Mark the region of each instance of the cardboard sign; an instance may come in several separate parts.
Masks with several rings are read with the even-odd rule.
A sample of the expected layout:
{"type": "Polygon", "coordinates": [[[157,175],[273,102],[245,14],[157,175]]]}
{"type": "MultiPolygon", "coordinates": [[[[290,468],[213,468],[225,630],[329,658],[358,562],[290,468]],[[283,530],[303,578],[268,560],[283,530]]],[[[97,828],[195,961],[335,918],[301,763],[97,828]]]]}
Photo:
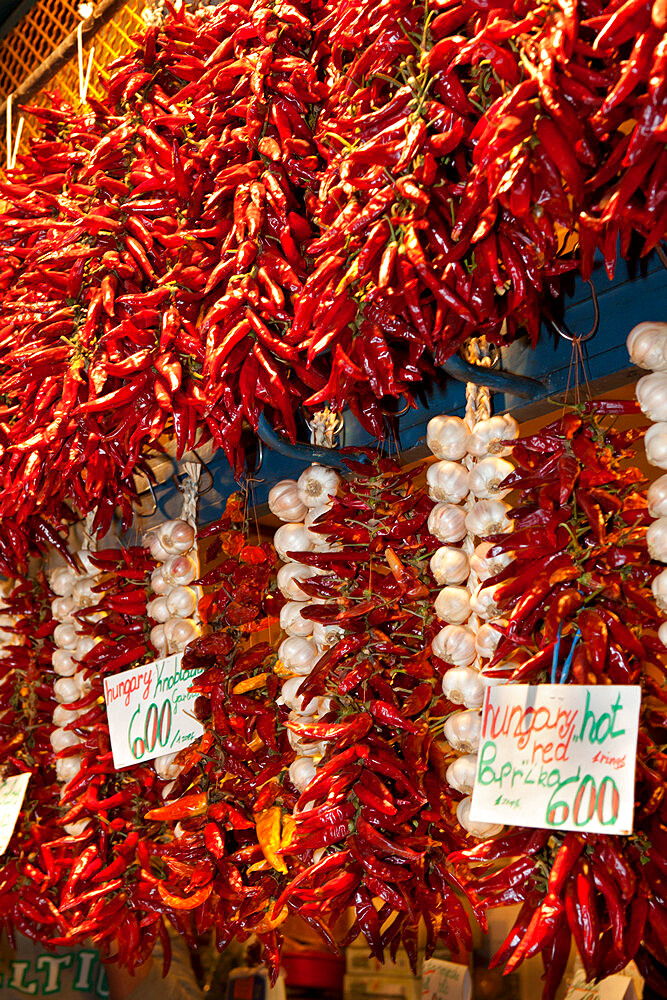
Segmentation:
{"type": "Polygon", "coordinates": [[[182,654],[176,654],[104,679],[104,688],[114,765],[119,768],[153,759],[180,750],[189,745],[203,733],[203,726],[194,718],[193,709],[196,695],[187,690],[202,670],[180,670],[182,654]]]}
{"type": "Polygon", "coordinates": [[[451,962],[434,959],[424,960],[422,974],[422,1000],[470,1000],[471,994],[471,979],[468,966],[451,962]]]}
{"type": "Polygon", "coordinates": [[[0,855],[5,852],[13,833],[24,798],[27,786],[31,776],[29,772],[9,777],[0,783],[0,855]]]}
{"type": "Polygon", "coordinates": [[[470,814],[474,821],[612,834],[628,834],[632,832],[635,768],[641,689],[637,686],[536,685],[502,685],[486,688],[477,769],[470,814]]]}

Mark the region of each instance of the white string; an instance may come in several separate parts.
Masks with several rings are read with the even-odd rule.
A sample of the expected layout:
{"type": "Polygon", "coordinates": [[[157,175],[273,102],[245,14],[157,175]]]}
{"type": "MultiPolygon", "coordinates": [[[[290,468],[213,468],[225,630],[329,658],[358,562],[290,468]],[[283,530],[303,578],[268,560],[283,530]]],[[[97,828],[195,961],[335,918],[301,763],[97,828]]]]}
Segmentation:
{"type": "Polygon", "coordinates": [[[82,36],[83,22],[79,22],[77,29],[78,71],[79,69],[79,95],[81,104],[85,103],[90,80],[95,49],[94,45],[90,50],[86,72],[84,77],[83,64],[83,40],[82,36]]]}

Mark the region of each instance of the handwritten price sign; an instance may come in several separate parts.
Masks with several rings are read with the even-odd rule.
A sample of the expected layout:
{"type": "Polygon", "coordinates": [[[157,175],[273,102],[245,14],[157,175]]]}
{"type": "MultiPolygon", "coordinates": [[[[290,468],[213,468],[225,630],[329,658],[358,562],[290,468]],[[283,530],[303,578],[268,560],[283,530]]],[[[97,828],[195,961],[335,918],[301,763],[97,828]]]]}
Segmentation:
{"type": "Polygon", "coordinates": [[[588,685],[502,685],[487,688],[482,714],[482,726],[476,778],[470,813],[472,820],[525,826],[626,835],[632,831],[636,750],[641,692],[638,686],[588,685]]]}
{"type": "Polygon", "coordinates": [[[28,772],[9,777],[0,783],[0,854],[4,854],[11,839],[24,798],[27,786],[31,775],[28,772]]]}
{"type": "Polygon", "coordinates": [[[203,733],[203,727],[194,717],[193,711],[196,695],[188,690],[201,670],[181,670],[182,653],[103,679],[114,765],[118,768],[145,761],[182,749],[189,745],[203,733]]]}

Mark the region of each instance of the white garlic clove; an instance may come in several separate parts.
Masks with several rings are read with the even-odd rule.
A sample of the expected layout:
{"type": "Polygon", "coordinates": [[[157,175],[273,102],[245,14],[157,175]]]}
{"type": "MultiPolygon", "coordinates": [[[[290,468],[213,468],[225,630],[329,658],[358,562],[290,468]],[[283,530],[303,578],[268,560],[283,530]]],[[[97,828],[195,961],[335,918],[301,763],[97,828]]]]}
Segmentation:
{"type": "Polygon", "coordinates": [[[481,714],[475,710],[466,710],[456,712],[449,716],[445,722],[443,732],[446,740],[454,750],[460,753],[476,753],[479,747],[481,728],[481,714]]]}
{"type": "Polygon", "coordinates": [[[53,750],[57,753],[70,747],[78,745],[83,741],[73,732],[60,728],[56,728],[51,733],[49,737],[53,750]]]}
{"type": "Polygon", "coordinates": [[[470,560],[470,566],[472,571],[478,578],[482,582],[487,580],[499,573],[514,561],[514,555],[510,552],[504,552],[492,557],[488,555],[494,544],[490,542],[481,542],[476,547],[470,560]]]}
{"type": "Polygon", "coordinates": [[[54,695],[57,702],[61,704],[71,704],[79,700],[79,687],[74,677],[60,677],[54,684],[54,695]]]}
{"type": "Polygon", "coordinates": [[[308,511],[304,503],[299,499],[296,480],[284,479],[275,484],[269,492],[268,501],[269,508],[274,515],[284,522],[297,522],[302,520],[308,511]]]}
{"type": "Polygon", "coordinates": [[[158,595],[165,595],[170,591],[171,587],[164,574],[161,566],[159,566],[151,573],[151,587],[154,593],[158,595]]]}
{"type": "MultiPolygon", "coordinates": [[[[176,587],[166,595],[165,602],[168,617],[190,618],[195,613],[201,593],[200,588],[184,585],[176,587]]],[[[155,619],[159,621],[167,619],[155,619]]],[[[161,597],[155,600],[160,601],[161,597]]],[[[162,610],[161,605],[159,610],[162,610]]]]}
{"type": "Polygon", "coordinates": [[[494,824],[470,820],[470,814],[471,796],[468,796],[459,802],[457,808],[457,818],[461,826],[472,836],[481,839],[486,839],[495,836],[501,832],[504,828],[502,824],[494,824]]]}
{"type": "Polygon", "coordinates": [[[55,726],[64,727],[75,721],[79,717],[79,713],[75,710],[68,709],[63,704],[57,704],[53,711],[53,721],[55,726]]]}
{"type": "Polygon", "coordinates": [[[462,540],[466,534],[466,526],[465,522],[466,512],[462,507],[447,503],[437,503],[429,515],[428,522],[428,529],[431,534],[440,541],[446,544],[456,543],[462,540]]]}
{"type": "Polygon", "coordinates": [[[656,576],[652,582],[651,588],[658,607],[662,612],[667,612],[667,569],[666,569],[656,576]]]}
{"type": "Polygon", "coordinates": [[[667,648],[667,622],[663,622],[660,627],[658,631],[658,636],[663,645],[667,648]]]}
{"type": "Polygon", "coordinates": [[[181,652],[200,635],[200,628],[194,620],[187,618],[183,619],[171,618],[163,625],[165,640],[168,648],[172,649],[176,652],[181,652]]]}
{"type": "Polygon", "coordinates": [[[58,622],[71,622],[73,612],[77,610],[77,604],[70,595],[66,597],[56,597],[51,603],[51,609],[52,615],[58,622]]]}
{"type": "Polygon", "coordinates": [[[59,782],[64,783],[68,782],[77,777],[80,771],[82,760],[80,756],[76,755],[57,759],[55,762],[56,775],[59,782]]]}
{"type": "Polygon", "coordinates": [[[461,584],[467,580],[470,572],[470,565],[467,554],[462,549],[449,546],[442,546],[432,555],[429,563],[431,572],[437,584],[441,586],[447,584],[461,584]]]}
{"type": "Polygon", "coordinates": [[[78,640],[74,650],[74,655],[78,661],[82,661],[88,653],[92,651],[97,646],[100,641],[98,638],[88,635],[83,635],[78,640]]]}
{"type": "Polygon", "coordinates": [[[159,623],[164,623],[170,617],[170,613],[167,602],[167,596],[160,595],[149,602],[147,606],[147,613],[150,618],[159,623]]]}
{"type": "Polygon", "coordinates": [[[282,525],[275,533],[273,541],[274,546],[280,558],[284,561],[299,562],[298,556],[289,556],[287,552],[311,552],[315,544],[313,537],[303,523],[296,523],[290,522],[282,525]]]}
{"type": "MultiPolygon", "coordinates": [[[[502,633],[495,628],[492,620],[486,622],[480,626],[475,638],[475,646],[479,656],[485,658],[492,658],[502,637],[502,633]]],[[[496,619],[497,623],[504,626],[507,624],[506,619],[496,619]]]]}
{"type": "Polygon", "coordinates": [[[195,528],[183,519],[175,519],[163,523],[157,530],[159,543],[168,554],[186,554],[191,550],[195,542],[195,528]]]}
{"type": "Polygon", "coordinates": [[[471,613],[470,602],[470,593],[466,588],[458,586],[446,586],[438,595],[434,604],[435,612],[438,618],[450,624],[458,625],[467,621],[471,613]]]}
{"type": "Polygon", "coordinates": [[[454,504],[460,503],[469,493],[469,479],[468,470],[461,464],[451,461],[443,460],[430,465],[427,470],[427,482],[431,499],[454,504]]]}
{"type": "Polygon", "coordinates": [[[496,595],[503,585],[488,586],[481,582],[473,592],[470,598],[470,606],[471,610],[484,620],[487,620],[499,616],[500,610],[496,602],[496,595]]]}
{"type": "Polygon", "coordinates": [[[461,459],[467,454],[470,435],[470,429],[460,417],[445,415],[434,416],[428,423],[426,435],[427,445],[433,454],[440,459],[457,461],[461,459]]]}
{"type": "Polygon", "coordinates": [[[324,466],[313,464],[301,474],[297,482],[297,492],[300,500],[308,508],[317,507],[327,503],[337,492],[340,478],[334,469],[324,466]]]}
{"type": "Polygon", "coordinates": [[[50,576],[49,584],[52,591],[59,596],[70,596],[77,577],[75,571],[69,567],[65,567],[61,566],[56,568],[50,576]]]}
{"type": "Polygon", "coordinates": [[[305,602],[308,600],[308,596],[304,590],[299,586],[300,581],[308,580],[310,578],[317,575],[317,571],[313,568],[297,563],[286,563],[278,569],[277,578],[277,583],[278,587],[285,598],[290,601],[305,602]]]}
{"type": "Polygon", "coordinates": [[[178,751],[166,754],[156,758],[152,762],[157,775],[163,780],[173,781],[180,775],[183,769],[180,765],[174,763],[178,751]]]}
{"type": "Polygon", "coordinates": [[[162,563],[168,558],[170,553],[162,546],[158,534],[150,533],[145,536],[144,541],[147,544],[152,557],[158,562],[162,563]]]}
{"type": "Polygon", "coordinates": [[[463,705],[469,709],[480,709],[484,699],[485,686],[478,672],[466,666],[453,667],[445,673],[442,680],[442,691],[444,696],[454,704],[463,705]]]}
{"type": "Polygon", "coordinates": [[[327,648],[334,645],[342,639],[345,633],[341,627],[334,624],[329,624],[315,623],[313,629],[313,640],[320,648],[327,648]]]}
{"type": "Polygon", "coordinates": [[[74,675],[78,668],[78,663],[74,658],[71,651],[63,649],[55,649],[52,654],[52,663],[55,673],[63,677],[70,677],[74,675]]]}
{"type": "Polygon", "coordinates": [[[477,762],[478,758],[476,754],[466,754],[457,758],[448,768],[446,774],[446,780],[451,787],[460,792],[467,795],[471,794],[473,790],[477,771],[477,762]]]}
{"type": "Polygon", "coordinates": [[[79,634],[77,627],[71,623],[61,623],[56,626],[53,633],[53,638],[56,645],[63,649],[73,650],[78,642],[79,634]]]}
{"type": "Polygon", "coordinates": [[[304,716],[312,716],[318,711],[319,701],[318,697],[313,697],[306,701],[304,697],[297,694],[298,689],[303,682],[303,675],[290,678],[283,683],[281,690],[281,696],[285,705],[292,711],[304,716]]]}
{"type": "Polygon", "coordinates": [[[164,623],[153,626],[150,632],[149,639],[150,643],[160,655],[165,655],[167,650],[167,640],[165,634],[164,623]]]}
{"type": "Polygon", "coordinates": [[[188,585],[196,579],[197,575],[197,565],[196,560],[187,555],[171,555],[163,564],[161,568],[163,576],[168,585],[172,587],[188,585]]]}
{"type": "Polygon", "coordinates": [[[433,638],[432,647],[433,654],[446,662],[459,666],[469,667],[476,658],[475,634],[469,627],[461,625],[447,625],[433,638]]]}
{"type": "Polygon", "coordinates": [[[77,820],[72,823],[64,825],[63,828],[68,835],[74,837],[78,837],[90,827],[92,821],[88,818],[77,820]]]}

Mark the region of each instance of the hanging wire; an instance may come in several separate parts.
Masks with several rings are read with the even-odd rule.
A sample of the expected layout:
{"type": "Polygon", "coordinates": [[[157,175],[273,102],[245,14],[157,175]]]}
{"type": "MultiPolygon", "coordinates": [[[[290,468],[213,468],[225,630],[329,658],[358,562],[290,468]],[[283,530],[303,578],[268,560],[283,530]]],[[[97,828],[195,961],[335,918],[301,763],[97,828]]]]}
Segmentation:
{"type": "Polygon", "coordinates": [[[564,410],[570,405],[569,400],[571,388],[574,394],[574,405],[578,405],[581,401],[580,385],[584,384],[586,397],[590,399],[592,395],[584,352],[582,345],[589,341],[598,330],[600,317],[599,305],[595,288],[592,280],[586,279],[590,288],[594,312],[593,327],[585,334],[572,334],[564,324],[555,321],[552,317],[548,317],[548,323],[561,338],[571,343],[571,354],[563,405],[564,410]]]}

